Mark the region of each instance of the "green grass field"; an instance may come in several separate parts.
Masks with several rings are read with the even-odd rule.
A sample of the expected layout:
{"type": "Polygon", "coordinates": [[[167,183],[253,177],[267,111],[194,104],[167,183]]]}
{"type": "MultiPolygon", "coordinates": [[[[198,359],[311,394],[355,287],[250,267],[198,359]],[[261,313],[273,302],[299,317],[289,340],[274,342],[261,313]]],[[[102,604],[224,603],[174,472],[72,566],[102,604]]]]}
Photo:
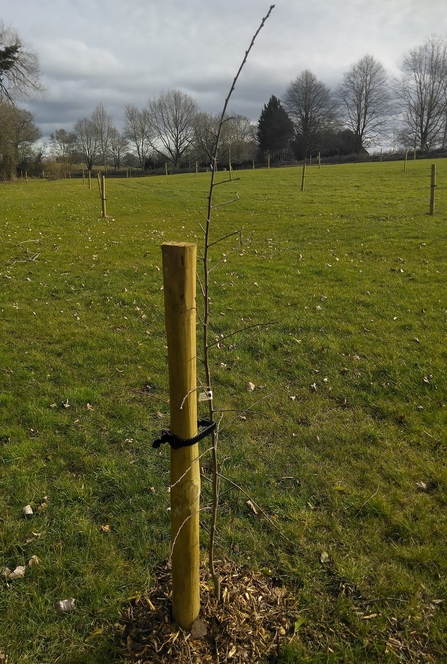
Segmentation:
{"type": "MultiPolygon", "coordinates": [[[[296,633],[288,636],[281,662],[442,662],[447,660],[447,471],[446,467],[447,197],[447,160],[438,160],[436,215],[428,216],[431,161],[397,162],[307,168],[306,191],[301,192],[301,169],[241,171],[233,181],[216,188],[217,203],[231,200],[237,192],[241,200],[214,211],[212,241],[242,228],[243,243],[238,247],[234,236],[214,246],[211,301],[212,333],[219,345],[212,350],[215,405],[223,411],[219,450],[225,473],[248,492],[294,545],[282,539],[266,520],[247,509],[245,496],[223,482],[216,554],[270,573],[293,590],[297,598],[296,633]],[[222,339],[242,327],[243,333],[222,339]]],[[[0,652],[9,656],[9,664],[103,664],[122,661],[115,624],[130,598],[152,587],[155,565],[169,556],[169,449],[152,450],[151,443],[170,422],[160,245],[164,241],[198,241],[200,256],[203,237],[198,224],[206,208],[209,175],[188,175],[107,181],[107,219],[102,219],[98,191],[74,180],[21,182],[0,187],[2,238],[0,250],[1,310],[0,381],[0,567],[26,566],[24,579],[0,578],[0,652]],[[58,616],[53,604],[70,596],[77,600],[74,613],[58,616]],[[23,516],[25,505],[32,506],[33,516],[23,516]],[[27,566],[34,555],[40,564],[27,566]]],[[[203,512],[202,544],[205,561],[209,517],[203,512]]],[[[203,481],[202,505],[211,502],[210,484],[203,481]]]]}

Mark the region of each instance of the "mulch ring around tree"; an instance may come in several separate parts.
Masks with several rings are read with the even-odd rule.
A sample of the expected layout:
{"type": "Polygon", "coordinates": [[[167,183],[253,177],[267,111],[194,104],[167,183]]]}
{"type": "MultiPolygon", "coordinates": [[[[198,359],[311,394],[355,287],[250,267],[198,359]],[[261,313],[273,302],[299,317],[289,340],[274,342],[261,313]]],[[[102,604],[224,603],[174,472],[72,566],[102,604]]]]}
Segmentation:
{"type": "Polygon", "coordinates": [[[296,600],[287,589],[277,584],[272,578],[229,562],[218,562],[215,567],[221,579],[222,598],[219,604],[215,599],[213,590],[208,582],[209,574],[207,569],[201,569],[201,611],[190,632],[184,631],[174,624],[171,615],[171,572],[167,565],[157,568],[157,584],[148,594],[139,596],[128,606],[121,620],[122,643],[127,664],[162,664],[166,663],[189,664],[256,662],[260,664],[277,661],[282,644],[292,636],[297,613],[296,600]]]}

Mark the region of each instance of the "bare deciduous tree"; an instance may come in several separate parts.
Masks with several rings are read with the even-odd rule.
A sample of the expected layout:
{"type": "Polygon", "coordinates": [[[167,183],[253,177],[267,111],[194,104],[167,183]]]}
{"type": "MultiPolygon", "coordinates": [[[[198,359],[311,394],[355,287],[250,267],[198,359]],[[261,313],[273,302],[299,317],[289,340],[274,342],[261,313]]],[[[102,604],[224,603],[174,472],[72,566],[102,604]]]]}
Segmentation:
{"type": "Polygon", "coordinates": [[[155,150],[164,158],[169,161],[177,168],[180,164],[181,158],[193,143],[194,133],[194,122],[198,109],[196,101],[190,96],[178,90],[172,90],[162,94],[156,99],[149,101],[148,108],[153,136],[152,143],[155,150]]]}
{"type": "Polygon", "coordinates": [[[74,132],[76,136],[76,145],[84,161],[89,172],[91,172],[94,164],[98,156],[98,141],[95,127],[91,119],[84,118],[77,121],[74,126],[74,132]]]}
{"type": "Polygon", "coordinates": [[[129,143],[125,135],[121,133],[113,126],[110,131],[110,154],[112,159],[113,165],[115,169],[120,168],[122,159],[124,154],[128,148],[129,143]]]}
{"type": "Polygon", "coordinates": [[[0,18],[0,98],[13,102],[19,97],[32,97],[43,92],[39,79],[40,73],[38,56],[30,47],[21,40],[15,29],[6,26],[0,18]]]}
{"type": "Polygon", "coordinates": [[[0,100],[0,178],[10,180],[15,178],[17,165],[23,160],[30,156],[32,144],[41,137],[41,133],[37,126],[34,124],[32,115],[29,111],[15,107],[11,103],[0,100]]]}
{"type": "Polygon", "coordinates": [[[69,132],[62,128],[60,128],[50,135],[50,141],[51,151],[57,161],[63,164],[66,171],[68,170],[73,162],[74,153],[76,144],[76,134],[73,132],[69,132]]]}
{"type": "Polygon", "coordinates": [[[194,134],[193,140],[195,156],[201,162],[210,164],[215,146],[218,133],[220,118],[216,115],[204,112],[198,112],[195,116],[193,128],[194,134]]]}
{"type": "Polygon", "coordinates": [[[125,107],[125,116],[124,135],[128,140],[132,146],[132,150],[136,156],[141,169],[143,172],[151,150],[152,140],[153,138],[151,125],[149,119],[149,113],[147,109],[138,109],[134,104],[130,104],[125,107]]]}
{"type": "Polygon", "coordinates": [[[255,158],[257,150],[256,132],[256,128],[246,116],[229,114],[231,116],[227,118],[223,127],[222,136],[222,140],[223,146],[228,162],[234,161],[237,162],[249,161],[255,158]]]}
{"type": "Polygon", "coordinates": [[[96,136],[98,149],[105,172],[107,170],[107,165],[110,154],[110,146],[111,132],[115,129],[112,117],[107,112],[102,103],[100,103],[95,108],[92,114],[91,119],[96,136]]]}
{"type": "Polygon", "coordinates": [[[295,149],[298,157],[303,158],[319,150],[324,133],[334,120],[336,105],[330,90],[325,84],[317,80],[316,76],[309,70],[304,70],[294,81],[290,83],[283,98],[283,105],[294,123],[296,132],[295,141],[295,149]]]}
{"type": "Polygon", "coordinates": [[[404,121],[402,131],[412,147],[425,151],[431,149],[441,142],[445,135],[447,115],[447,41],[433,35],[423,45],[413,49],[405,56],[401,67],[402,75],[398,87],[398,94],[404,104],[404,121]]]}
{"type": "Polygon", "coordinates": [[[384,131],[390,108],[390,94],[387,74],[382,64],[370,55],[366,55],[350,68],[343,76],[343,80],[337,90],[337,97],[340,104],[341,113],[346,125],[354,133],[354,149],[357,154],[369,143],[374,143],[384,131]]]}

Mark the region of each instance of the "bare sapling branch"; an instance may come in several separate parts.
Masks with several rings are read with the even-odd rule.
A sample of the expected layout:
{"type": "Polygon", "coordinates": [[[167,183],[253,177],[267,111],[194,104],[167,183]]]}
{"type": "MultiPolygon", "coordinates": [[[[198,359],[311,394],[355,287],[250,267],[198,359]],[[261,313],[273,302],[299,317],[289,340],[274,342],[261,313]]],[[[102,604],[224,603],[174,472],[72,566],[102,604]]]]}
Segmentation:
{"type": "Polygon", "coordinates": [[[239,491],[244,494],[244,496],[248,498],[253,506],[257,509],[268,522],[280,535],[283,539],[293,546],[296,546],[290,539],[285,536],[281,530],[274,522],[259,505],[253,499],[248,492],[247,492],[238,484],[226,476],[218,472],[217,475],[222,479],[230,484],[239,491]]]}
{"type": "MultiPolygon", "coordinates": [[[[211,392],[213,383],[211,379],[209,334],[210,324],[210,281],[209,252],[211,245],[210,238],[211,218],[214,207],[213,202],[213,195],[216,184],[216,175],[220,140],[229,102],[243,68],[258,35],[275,6],[271,5],[268,12],[261,22],[250,43],[232,83],[224,103],[219,123],[211,161],[211,173],[204,238],[204,275],[202,284],[204,292],[203,337],[204,358],[205,382],[211,392]]],[[[214,551],[219,492],[217,452],[218,444],[218,434],[219,426],[212,432],[212,461],[214,470],[213,479],[213,501],[209,545],[209,567],[214,586],[215,597],[220,601],[220,579],[215,569],[214,560],[214,551]]],[[[209,419],[214,422],[214,406],[212,396],[209,402],[209,419]]]]}

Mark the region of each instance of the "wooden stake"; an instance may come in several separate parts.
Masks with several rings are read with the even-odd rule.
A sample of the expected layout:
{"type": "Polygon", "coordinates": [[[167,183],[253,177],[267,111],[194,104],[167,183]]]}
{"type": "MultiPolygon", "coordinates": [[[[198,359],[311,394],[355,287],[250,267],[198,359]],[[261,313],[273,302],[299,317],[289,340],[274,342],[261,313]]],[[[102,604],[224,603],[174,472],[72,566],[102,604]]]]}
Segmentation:
{"type": "Polygon", "coordinates": [[[304,192],[305,186],[306,168],[306,163],[304,160],[302,175],[301,191],[304,192]]]}
{"type": "MultiPolygon", "coordinates": [[[[196,352],[196,243],[163,243],[162,248],[166,331],[167,335],[170,397],[170,431],[183,439],[193,438],[197,433],[196,352]]],[[[199,571],[200,562],[199,539],[199,518],[200,472],[198,460],[198,444],[171,451],[171,533],[172,555],[172,610],[175,621],[182,628],[189,631],[200,610],[200,594],[199,571]]]]}
{"type": "Polygon", "coordinates": [[[102,215],[104,218],[107,216],[106,211],[106,179],[104,173],[101,173],[100,178],[100,188],[102,204],[102,215]]]}
{"type": "Polygon", "coordinates": [[[408,150],[405,151],[404,166],[404,171],[406,171],[407,166],[408,154],[408,150]]]}
{"type": "Polygon", "coordinates": [[[166,161],[165,164],[165,175],[168,175],[168,165],[166,161]]]}
{"type": "Polygon", "coordinates": [[[270,169],[270,153],[268,153],[268,169],[270,169]]]}
{"type": "Polygon", "coordinates": [[[321,166],[321,156],[319,151],[318,156],[318,167],[320,170],[321,166]]]}
{"type": "Polygon", "coordinates": [[[431,186],[430,205],[430,209],[429,214],[432,215],[434,214],[435,204],[435,190],[437,185],[436,184],[436,164],[432,164],[431,169],[431,186]]]}

